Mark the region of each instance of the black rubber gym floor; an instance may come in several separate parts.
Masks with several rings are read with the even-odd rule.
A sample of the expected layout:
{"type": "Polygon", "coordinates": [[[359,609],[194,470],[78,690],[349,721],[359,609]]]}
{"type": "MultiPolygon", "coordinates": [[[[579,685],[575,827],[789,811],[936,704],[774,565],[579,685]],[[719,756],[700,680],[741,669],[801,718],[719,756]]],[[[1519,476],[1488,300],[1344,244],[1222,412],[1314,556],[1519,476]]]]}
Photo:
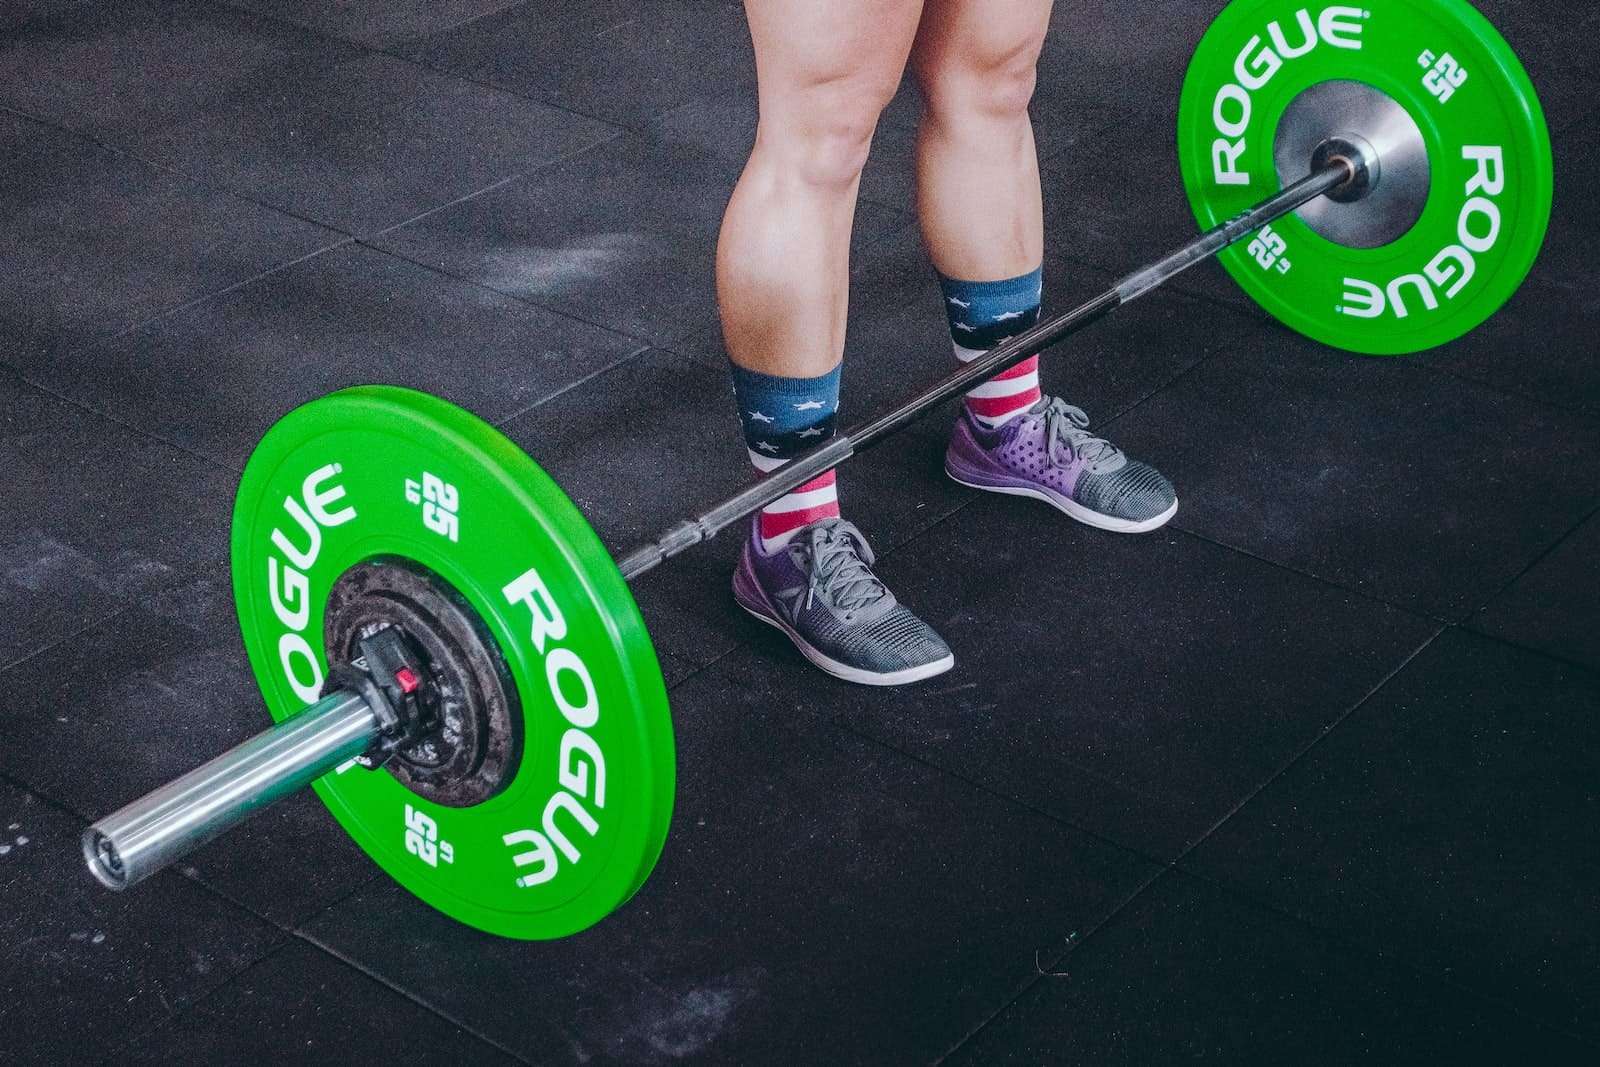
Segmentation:
{"type": "MultiPolygon", "coordinates": [[[[113,896],[85,874],[76,839],[86,823],[266,725],[233,621],[226,549],[233,488],[255,439],[290,407],[348,383],[397,382],[436,392],[496,422],[563,482],[615,551],[747,479],[714,312],[711,259],[719,215],[753,132],[752,58],[738,7],[690,0],[251,0],[216,2],[10,0],[0,5],[0,1062],[659,1062],[1594,1062],[1600,1043],[1600,300],[1595,5],[1499,0],[1484,5],[1539,85],[1555,138],[1558,201],[1548,243],[1528,283],[1488,326],[1443,350],[1402,362],[1346,357],[1279,328],[1209,266],[1048,355],[1045,380],[1175,479],[1184,504],[1172,526],[1142,539],[1096,534],[1034,504],[967,493],[939,473],[945,411],[843,470],[845,511],[874,537],[887,581],[950,638],[957,670],[917,689],[865,691],[814,674],[779,636],[738,613],[726,588],[737,540],[725,536],[636,587],[672,685],[681,777],[673,831],[656,873],[632,902],[597,928],[556,944],[498,941],[442,918],[381,875],[309,795],[299,797],[133,891],[113,896]]],[[[1220,2],[1060,0],[1035,107],[1048,195],[1047,307],[1061,308],[1192,232],[1173,152],[1176,101],[1187,59],[1220,2]]],[[[948,370],[943,318],[909,211],[912,93],[886,114],[860,206],[846,400],[858,418],[948,370]]]]}

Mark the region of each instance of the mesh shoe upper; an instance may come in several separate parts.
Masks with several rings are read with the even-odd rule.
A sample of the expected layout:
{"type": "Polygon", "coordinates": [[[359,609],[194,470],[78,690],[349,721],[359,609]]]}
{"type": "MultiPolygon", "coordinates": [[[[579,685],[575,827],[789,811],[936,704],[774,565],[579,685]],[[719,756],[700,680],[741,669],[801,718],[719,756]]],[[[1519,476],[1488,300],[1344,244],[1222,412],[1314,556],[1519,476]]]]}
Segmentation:
{"type": "Polygon", "coordinates": [[[1142,522],[1155,518],[1170,509],[1176,498],[1175,490],[1169,481],[1151,466],[1139,461],[1130,461],[1115,472],[1100,474],[1086,471],[1078,482],[1075,499],[1084,506],[1100,513],[1135,522],[1142,522]]]}
{"type": "Polygon", "coordinates": [[[862,533],[852,524],[841,519],[827,519],[804,528],[786,547],[767,556],[747,546],[751,566],[767,597],[802,639],[819,651],[850,668],[874,674],[888,674],[917,668],[948,658],[951,651],[933,629],[902,605],[870,569],[874,556],[862,533]]]}
{"type": "Polygon", "coordinates": [[[1150,465],[1128,458],[1116,445],[1089,432],[1089,419],[1082,410],[1058,398],[1046,397],[1024,414],[993,431],[969,421],[965,428],[990,462],[1018,482],[1043,486],[1096,512],[1132,522],[1144,522],[1168,511],[1177,499],[1170,482],[1150,465]]]}

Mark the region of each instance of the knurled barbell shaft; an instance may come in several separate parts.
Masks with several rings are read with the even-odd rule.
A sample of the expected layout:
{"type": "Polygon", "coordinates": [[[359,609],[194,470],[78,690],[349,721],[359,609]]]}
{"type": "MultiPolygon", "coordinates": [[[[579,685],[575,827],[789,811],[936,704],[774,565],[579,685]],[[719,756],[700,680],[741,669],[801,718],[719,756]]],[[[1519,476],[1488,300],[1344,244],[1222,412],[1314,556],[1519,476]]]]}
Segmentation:
{"type": "Polygon", "coordinates": [[[348,691],[337,691],[188,773],[96,822],[83,834],[83,852],[93,874],[108,887],[121,890],[158,871],[257,812],[367,750],[382,732],[381,720],[363,697],[348,691]]]}
{"type": "Polygon", "coordinates": [[[1251,234],[1350,181],[1358,172],[1358,164],[1337,156],[1322,167],[1235,218],[1209,230],[1168,255],[1127,275],[1106,291],[1063,314],[1040,323],[972,361],[899,406],[828,441],[697,516],[669,527],[659,537],[627,555],[618,564],[624,578],[631,580],[818,477],[906,426],[943,402],[961,394],[1106,316],[1113,310],[1153,290],[1189,268],[1211,258],[1251,234]]]}

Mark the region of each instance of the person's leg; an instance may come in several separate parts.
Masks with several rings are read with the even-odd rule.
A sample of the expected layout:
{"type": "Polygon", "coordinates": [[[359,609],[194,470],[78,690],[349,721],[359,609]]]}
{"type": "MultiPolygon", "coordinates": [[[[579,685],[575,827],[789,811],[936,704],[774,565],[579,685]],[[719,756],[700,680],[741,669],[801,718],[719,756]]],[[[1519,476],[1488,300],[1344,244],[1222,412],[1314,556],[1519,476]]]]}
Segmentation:
{"type": "MultiPolygon", "coordinates": [[[[742,424],[752,464],[769,473],[800,453],[825,441],[834,431],[847,307],[850,236],[861,172],[881,110],[896,91],[918,24],[922,0],[745,0],[757,59],[760,114],[755,146],[723,219],[717,262],[718,295],[742,424]]],[[[832,471],[780,499],[756,515],[733,582],[738,603],[758,618],[783,630],[813,664],[839,677],[869,684],[901,684],[940,674],[954,664],[949,648],[872,576],[872,554],[860,532],[841,519],[832,471]]]]}
{"type": "MultiPolygon", "coordinates": [[[[1051,0],[928,0],[911,59],[927,104],[918,141],[918,209],[925,242],[942,284],[956,357],[969,362],[1039,320],[1043,239],[1040,176],[1028,106],[1036,81],[1035,68],[1049,23],[1051,0]]],[[[947,453],[946,468],[954,479],[977,488],[1044,499],[1080,522],[1120,532],[1144,532],[1165,524],[1177,510],[1176,495],[1167,479],[1090,432],[1087,414],[1061,400],[1042,396],[1036,355],[970,392],[947,453]]]]}
{"type": "MultiPolygon", "coordinates": [[[[1038,317],[1043,236],[1040,177],[1028,105],[1035,86],[1035,66],[1048,28],[1051,0],[928,0],[913,55],[913,65],[924,96],[925,111],[917,142],[918,211],[928,252],[942,280],[956,354],[965,362],[1034,324],[1038,317]]],[[[1036,357],[969,394],[968,409],[989,426],[997,426],[1033,406],[1040,398],[1036,357]]]]}
{"type": "Polygon", "coordinates": [[[1007,280],[1038,269],[1043,255],[1042,203],[1038,162],[1028,106],[1036,83],[1036,65],[1048,28],[1052,0],[927,0],[911,62],[926,104],[917,144],[918,210],[925,241],[936,270],[946,277],[975,280],[1007,280]]]}
{"type": "Polygon", "coordinates": [[[833,370],[842,356],[848,289],[848,251],[861,171],[881,112],[898,87],[919,22],[923,0],[745,0],[757,63],[759,118],[755,144],[724,216],[717,257],[718,295],[727,348],[735,364],[750,370],[789,377],[815,377],[833,370]]]}
{"type": "MultiPolygon", "coordinates": [[[[917,29],[922,0],[747,0],[746,6],[757,62],[759,119],[755,145],[724,216],[717,257],[718,295],[726,345],[732,361],[741,419],[753,463],[764,473],[832,436],[848,299],[849,246],[860,175],[881,110],[896,91],[917,29]]],[[[839,514],[832,472],[764,510],[762,536],[767,551],[777,548],[808,522],[839,514]]]]}

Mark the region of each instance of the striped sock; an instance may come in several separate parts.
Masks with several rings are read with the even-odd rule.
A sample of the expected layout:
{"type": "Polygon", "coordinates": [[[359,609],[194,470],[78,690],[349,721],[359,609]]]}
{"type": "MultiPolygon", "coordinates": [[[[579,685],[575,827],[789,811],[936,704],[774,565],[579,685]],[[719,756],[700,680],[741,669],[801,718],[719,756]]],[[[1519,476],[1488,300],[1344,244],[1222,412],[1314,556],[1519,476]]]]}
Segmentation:
{"type": "MultiPolygon", "coordinates": [[[[735,364],[732,368],[736,399],[751,461],[762,474],[777,470],[799,454],[813,449],[833,436],[839,396],[840,367],[817,378],[785,378],[748,370],[735,364]]],[[[762,509],[759,520],[762,551],[768,554],[788,543],[799,530],[812,522],[840,515],[834,471],[829,471],[762,509]]]]}
{"type": "MultiPolygon", "coordinates": [[[[975,282],[950,279],[940,276],[955,354],[962,363],[976,359],[1009,338],[1032,327],[1039,320],[1042,286],[1042,271],[1037,269],[1027,274],[1003,281],[975,282]]],[[[1031,407],[1041,399],[1037,354],[966,393],[966,406],[971,415],[984,426],[999,427],[1031,407]]]]}

